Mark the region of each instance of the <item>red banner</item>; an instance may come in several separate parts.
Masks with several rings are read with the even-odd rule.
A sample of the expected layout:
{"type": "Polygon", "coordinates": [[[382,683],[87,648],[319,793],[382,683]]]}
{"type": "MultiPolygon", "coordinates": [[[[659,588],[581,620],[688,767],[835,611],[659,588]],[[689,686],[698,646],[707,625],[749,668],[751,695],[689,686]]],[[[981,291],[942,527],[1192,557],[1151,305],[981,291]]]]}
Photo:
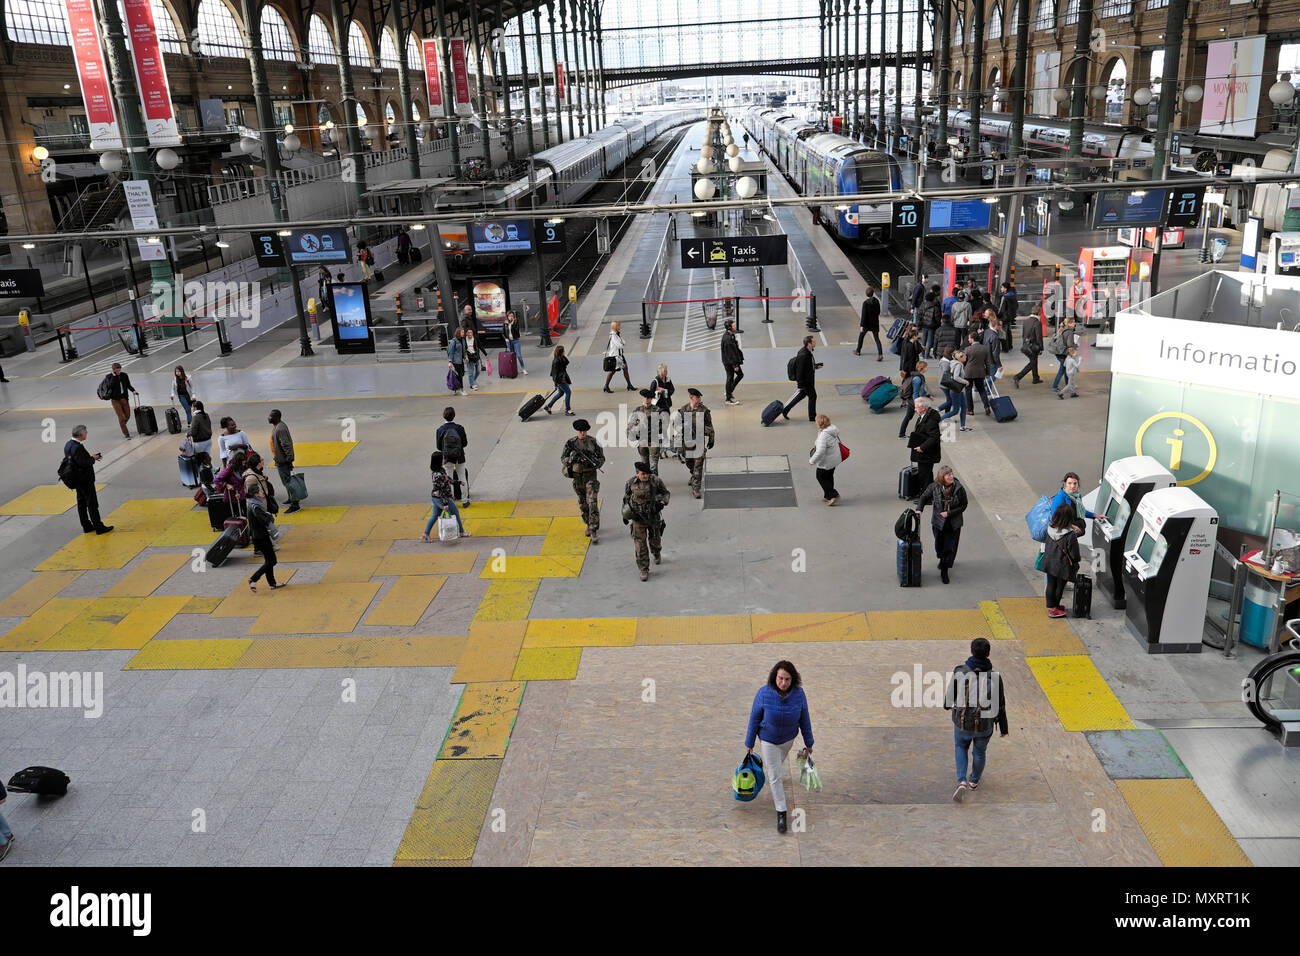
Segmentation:
{"type": "Polygon", "coordinates": [[[442,115],[444,110],[441,86],[441,68],[438,42],[434,40],[423,40],[423,48],[426,82],[429,106],[432,115],[442,115]]]}
{"type": "Polygon", "coordinates": [[[164,61],[158,37],[150,0],[123,0],[126,19],[125,25],[131,42],[134,66],[140,92],[149,144],[156,147],[180,145],[181,141],[172,104],[164,61]]]}
{"type": "Polygon", "coordinates": [[[556,95],[557,101],[565,99],[565,76],[563,63],[557,63],[555,73],[556,95]]]}
{"type": "Polygon", "coordinates": [[[460,38],[448,39],[450,60],[452,66],[456,111],[467,113],[472,112],[469,81],[466,59],[466,41],[460,38]]]}
{"type": "Polygon", "coordinates": [[[92,149],[122,149],[123,143],[114,110],[110,84],[107,74],[92,0],[65,0],[66,9],[73,50],[86,109],[92,149]]]}

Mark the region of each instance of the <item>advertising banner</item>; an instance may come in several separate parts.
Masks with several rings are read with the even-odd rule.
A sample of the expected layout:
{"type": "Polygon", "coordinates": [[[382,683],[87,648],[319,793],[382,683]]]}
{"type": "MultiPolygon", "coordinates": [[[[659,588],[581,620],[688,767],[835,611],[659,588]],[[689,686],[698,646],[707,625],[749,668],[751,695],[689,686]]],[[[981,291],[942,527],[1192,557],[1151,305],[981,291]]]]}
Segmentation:
{"type": "Polygon", "coordinates": [[[470,115],[472,111],[470,96],[470,89],[466,57],[466,41],[462,38],[453,38],[448,40],[449,54],[453,76],[455,112],[459,115],[470,115]]]}
{"type": "Polygon", "coordinates": [[[125,25],[131,44],[133,63],[140,93],[149,144],[155,147],[180,145],[181,140],[169,90],[169,85],[150,0],[123,0],[125,13],[125,25]]]}
{"type": "Polygon", "coordinates": [[[123,143],[116,116],[93,3],[89,0],[65,0],[65,4],[72,46],[87,115],[92,150],[121,149],[123,143]]]}
{"type": "Polygon", "coordinates": [[[555,72],[555,86],[557,101],[562,101],[565,97],[565,83],[564,64],[557,62],[555,72]]]}
{"type": "Polygon", "coordinates": [[[1059,51],[1035,54],[1034,79],[1032,86],[1033,96],[1033,104],[1032,113],[1040,115],[1055,115],[1056,109],[1052,94],[1053,90],[1057,87],[1061,56],[1059,51]]]}
{"type": "Polygon", "coordinates": [[[1208,47],[1204,98],[1199,131],[1203,134],[1254,137],[1262,84],[1262,74],[1266,39],[1263,35],[1211,42],[1208,47]]]}
{"type": "Polygon", "coordinates": [[[1161,224],[1164,220],[1167,189],[1152,189],[1143,191],[1107,190],[1099,191],[1094,198],[1092,228],[1096,230],[1161,224]]]}
{"type": "MultiPolygon", "coordinates": [[[[122,183],[133,226],[136,230],[151,230],[159,227],[150,187],[147,180],[129,180],[122,183]]],[[[166,248],[159,242],[150,242],[145,238],[137,238],[141,259],[147,261],[165,261],[167,257],[166,248]]]]}
{"type": "Polygon", "coordinates": [[[375,342],[371,322],[369,303],[364,283],[330,283],[329,290],[331,305],[330,311],[336,350],[339,354],[358,353],[375,353],[375,342]]]}
{"type": "Polygon", "coordinates": [[[424,40],[423,44],[426,84],[428,92],[428,99],[431,116],[443,115],[444,111],[441,78],[441,67],[438,40],[424,40]]]}

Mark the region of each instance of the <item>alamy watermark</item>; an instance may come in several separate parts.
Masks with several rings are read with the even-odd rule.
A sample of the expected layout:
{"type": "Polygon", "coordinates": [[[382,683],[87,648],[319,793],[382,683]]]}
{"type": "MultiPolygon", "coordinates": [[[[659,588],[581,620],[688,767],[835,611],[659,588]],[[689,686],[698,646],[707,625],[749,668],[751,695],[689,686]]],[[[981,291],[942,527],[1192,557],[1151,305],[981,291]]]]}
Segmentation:
{"type": "Polygon", "coordinates": [[[680,452],[684,458],[698,458],[704,456],[707,447],[704,411],[664,411],[653,405],[649,407],[621,404],[616,412],[604,410],[595,416],[592,434],[602,447],[626,447],[635,448],[650,447],[669,448],[680,452]]]}
{"type": "Polygon", "coordinates": [[[19,663],[15,672],[0,671],[0,708],[61,708],[82,709],[86,719],[99,718],[103,712],[103,672],[55,672],[29,671],[25,664],[19,663]]]}
{"type": "Polygon", "coordinates": [[[150,293],[159,315],[164,318],[194,317],[209,320],[240,318],[243,328],[254,328],[260,324],[261,300],[261,283],[257,281],[217,281],[185,280],[183,273],[177,271],[174,283],[164,280],[156,280],[151,284],[150,293]]]}

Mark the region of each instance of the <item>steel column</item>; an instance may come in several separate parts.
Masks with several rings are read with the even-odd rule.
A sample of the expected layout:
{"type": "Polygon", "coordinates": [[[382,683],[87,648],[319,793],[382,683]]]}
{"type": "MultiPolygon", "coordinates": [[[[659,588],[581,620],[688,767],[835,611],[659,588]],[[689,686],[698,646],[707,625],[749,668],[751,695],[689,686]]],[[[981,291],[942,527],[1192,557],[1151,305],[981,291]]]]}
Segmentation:
{"type": "Polygon", "coordinates": [[[1170,0],[1165,31],[1164,60],[1156,139],[1154,145],[1153,178],[1160,179],[1164,177],[1168,143],[1178,96],[1177,84],[1179,75],[1182,40],[1188,5],[1188,0],[1170,0]]]}

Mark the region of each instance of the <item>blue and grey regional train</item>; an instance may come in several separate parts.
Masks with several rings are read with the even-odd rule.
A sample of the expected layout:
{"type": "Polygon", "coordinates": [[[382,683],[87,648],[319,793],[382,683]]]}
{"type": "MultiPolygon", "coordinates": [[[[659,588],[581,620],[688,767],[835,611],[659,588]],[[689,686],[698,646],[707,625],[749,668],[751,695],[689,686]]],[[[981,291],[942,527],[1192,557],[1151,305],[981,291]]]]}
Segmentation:
{"type": "Polygon", "coordinates": [[[868,244],[885,244],[891,239],[891,207],[888,201],[875,206],[848,205],[847,210],[836,210],[833,197],[864,193],[901,192],[903,188],[902,170],[894,156],[868,148],[856,140],[827,132],[780,109],[751,108],[745,115],[742,125],[804,196],[819,194],[828,198],[821,212],[836,235],[849,242],[868,244]]]}

